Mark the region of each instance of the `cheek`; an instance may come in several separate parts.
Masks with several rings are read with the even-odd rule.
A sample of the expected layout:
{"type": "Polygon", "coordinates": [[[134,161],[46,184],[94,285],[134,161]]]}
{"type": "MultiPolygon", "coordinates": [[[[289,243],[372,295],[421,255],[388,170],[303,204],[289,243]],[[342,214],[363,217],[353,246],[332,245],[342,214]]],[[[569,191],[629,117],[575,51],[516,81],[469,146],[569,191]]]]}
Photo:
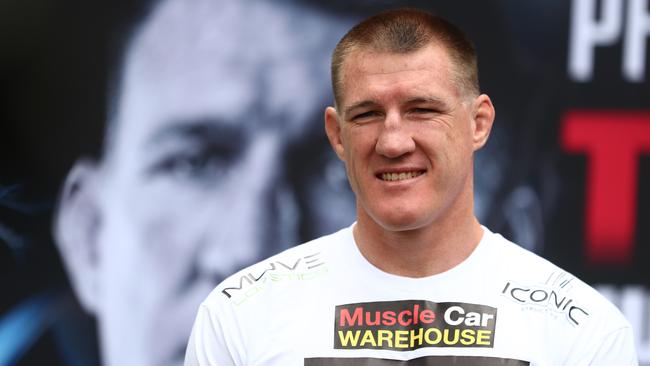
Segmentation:
{"type": "Polygon", "coordinates": [[[444,175],[457,174],[461,171],[464,171],[466,166],[471,159],[473,151],[472,148],[472,140],[465,134],[458,130],[446,131],[438,129],[421,129],[414,132],[413,136],[416,143],[431,162],[434,170],[439,175],[444,175]]]}
{"type": "Polygon", "coordinates": [[[375,142],[376,140],[373,129],[364,127],[371,127],[369,126],[361,126],[354,128],[350,128],[344,135],[344,141],[346,161],[346,167],[348,172],[348,176],[352,179],[360,179],[369,165],[375,150],[375,142]]]}
{"type": "Polygon", "coordinates": [[[343,137],[346,149],[349,155],[357,159],[365,159],[374,153],[379,134],[379,130],[380,128],[378,124],[372,123],[374,124],[358,125],[354,125],[344,130],[343,137]]]}
{"type": "MultiPolygon", "coordinates": [[[[176,196],[175,199],[160,197],[156,200],[152,199],[156,195],[152,195],[142,192],[114,211],[120,214],[114,214],[111,221],[115,224],[107,228],[109,235],[113,238],[107,249],[108,253],[118,263],[117,268],[122,268],[131,271],[139,272],[138,279],[143,282],[157,282],[156,288],[162,287],[173,282],[173,279],[183,277],[182,272],[191,258],[193,250],[192,240],[182,228],[190,226],[190,205],[176,196]]],[[[195,212],[198,207],[194,206],[195,212]]]]}
{"type": "Polygon", "coordinates": [[[110,229],[116,241],[109,250],[116,254],[121,253],[121,258],[115,258],[130,264],[130,270],[142,272],[138,276],[143,283],[151,282],[156,284],[152,287],[162,292],[164,287],[174,287],[183,279],[192,268],[201,239],[205,236],[210,225],[210,211],[220,200],[204,191],[168,181],[142,182],[129,192],[122,195],[122,201],[116,211],[120,213],[116,219],[120,224],[110,229]],[[116,250],[118,246],[124,250],[116,250]]]}
{"type": "Polygon", "coordinates": [[[356,170],[357,164],[353,158],[354,154],[350,149],[346,149],[346,156],[344,164],[348,181],[352,190],[356,194],[358,194],[358,180],[357,178],[358,174],[356,170]]]}

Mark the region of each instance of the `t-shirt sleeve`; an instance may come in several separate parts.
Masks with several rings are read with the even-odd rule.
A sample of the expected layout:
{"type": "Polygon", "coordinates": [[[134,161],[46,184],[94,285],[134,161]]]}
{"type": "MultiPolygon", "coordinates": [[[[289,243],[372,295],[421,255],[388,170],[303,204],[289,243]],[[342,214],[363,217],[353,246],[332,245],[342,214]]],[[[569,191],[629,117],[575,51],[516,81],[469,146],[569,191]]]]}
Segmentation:
{"type": "Polygon", "coordinates": [[[185,356],[184,366],[206,366],[210,365],[227,366],[239,366],[244,364],[238,357],[236,341],[237,337],[228,334],[222,323],[222,319],[212,313],[206,305],[202,304],[199,309],[188,344],[185,356]]]}
{"type": "Polygon", "coordinates": [[[591,366],[609,366],[613,365],[622,366],[638,366],[637,354],[635,348],[633,334],[631,327],[624,327],[607,335],[594,352],[580,365],[591,366]]]}

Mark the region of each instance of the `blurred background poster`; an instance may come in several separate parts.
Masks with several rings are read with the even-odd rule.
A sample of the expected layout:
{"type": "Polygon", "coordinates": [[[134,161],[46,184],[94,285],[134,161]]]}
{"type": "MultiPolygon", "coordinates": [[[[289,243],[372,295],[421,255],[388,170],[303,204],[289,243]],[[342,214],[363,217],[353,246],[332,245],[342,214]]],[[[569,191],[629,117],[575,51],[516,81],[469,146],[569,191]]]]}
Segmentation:
{"type": "Polygon", "coordinates": [[[342,166],[328,146],[322,125],[323,108],[330,103],[329,56],[336,42],[356,20],[383,9],[404,6],[424,8],[448,18],[466,30],[478,49],[481,89],[491,96],[498,113],[490,142],[476,157],[476,212],[483,224],[559,265],[596,287],[620,308],[634,326],[641,365],[650,366],[650,278],[646,263],[650,261],[650,92],[648,45],[650,38],[650,0],[507,0],[467,3],[448,1],[266,1],[262,0],[66,1],[3,1],[0,12],[0,365],[180,365],[198,304],[220,280],[244,266],[296,244],[352,224],[355,206],[342,166]]]}

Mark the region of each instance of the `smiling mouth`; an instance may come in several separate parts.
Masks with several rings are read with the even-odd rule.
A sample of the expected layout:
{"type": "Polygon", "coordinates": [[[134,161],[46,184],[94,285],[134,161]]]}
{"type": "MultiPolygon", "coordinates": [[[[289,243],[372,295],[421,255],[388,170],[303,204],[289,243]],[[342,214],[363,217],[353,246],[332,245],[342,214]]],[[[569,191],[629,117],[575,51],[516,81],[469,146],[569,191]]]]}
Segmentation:
{"type": "Polygon", "coordinates": [[[411,171],[409,172],[402,172],[398,173],[392,172],[394,173],[388,172],[382,173],[377,176],[384,181],[402,181],[412,179],[424,174],[425,171],[411,171]]]}

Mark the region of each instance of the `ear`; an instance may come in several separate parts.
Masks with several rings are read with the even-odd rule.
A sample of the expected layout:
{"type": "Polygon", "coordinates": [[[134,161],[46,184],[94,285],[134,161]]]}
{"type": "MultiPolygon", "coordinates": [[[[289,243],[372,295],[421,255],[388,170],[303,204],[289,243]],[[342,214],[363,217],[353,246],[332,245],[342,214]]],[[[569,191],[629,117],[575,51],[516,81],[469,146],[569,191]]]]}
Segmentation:
{"type": "Polygon", "coordinates": [[[473,109],[473,127],[472,125],[474,151],[478,150],[484,146],[489,136],[495,117],[495,109],[489,97],[485,94],[480,94],[474,101],[472,111],[473,109]]]}
{"type": "Polygon", "coordinates": [[[98,168],[95,162],[83,160],[75,163],[66,179],[56,208],[53,229],[54,238],[65,266],[74,290],[83,307],[91,313],[95,312],[99,297],[98,280],[99,263],[98,252],[98,234],[101,222],[98,186],[98,168]]]}
{"type": "Polygon", "coordinates": [[[325,130],[329,141],[332,147],[339,158],[343,161],[345,161],[345,151],[344,146],[342,142],[341,131],[341,126],[339,117],[337,112],[335,108],[331,107],[327,107],[325,111],[325,130]]]}

